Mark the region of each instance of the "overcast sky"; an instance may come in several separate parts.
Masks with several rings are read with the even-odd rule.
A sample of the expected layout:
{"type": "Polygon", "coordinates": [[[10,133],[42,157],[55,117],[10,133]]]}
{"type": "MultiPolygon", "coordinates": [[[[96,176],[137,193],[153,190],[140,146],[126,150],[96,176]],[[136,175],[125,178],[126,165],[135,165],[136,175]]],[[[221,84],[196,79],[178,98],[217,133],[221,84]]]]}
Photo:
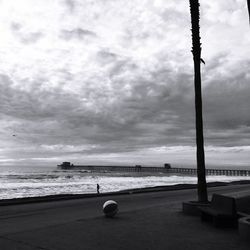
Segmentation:
{"type": "MultiPolygon", "coordinates": [[[[0,165],[55,165],[63,161],[70,161],[74,163],[121,164],[152,164],[163,165],[166,161],[175,165],[182,164],[195,164],[195,134],[193,68],[191,45],[189,0],[17,0],[0,0],[0,165]]],[[[250,42],[250,31],[246,0],[201,0],[201,23],[202,57],[207,64],[202,66],[204,118],[204,130],[207,164],[232,164],[250,166],[250,42]]]]}

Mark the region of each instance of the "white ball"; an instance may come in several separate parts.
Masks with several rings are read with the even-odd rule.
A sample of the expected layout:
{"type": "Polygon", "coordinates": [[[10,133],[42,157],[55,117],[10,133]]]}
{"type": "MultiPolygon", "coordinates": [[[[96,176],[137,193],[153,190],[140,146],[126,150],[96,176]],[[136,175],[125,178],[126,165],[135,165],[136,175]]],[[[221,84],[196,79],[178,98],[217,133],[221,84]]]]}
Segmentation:
{"type": "Polygon", "coordinates": [[[110,217],[110,218],[115,216],[117,214],[118,210],[118,206],[117,202],[116,202],[112,200],[110,200],[106,201],[103,205],[103,211],[106,217],[110,217]]]}

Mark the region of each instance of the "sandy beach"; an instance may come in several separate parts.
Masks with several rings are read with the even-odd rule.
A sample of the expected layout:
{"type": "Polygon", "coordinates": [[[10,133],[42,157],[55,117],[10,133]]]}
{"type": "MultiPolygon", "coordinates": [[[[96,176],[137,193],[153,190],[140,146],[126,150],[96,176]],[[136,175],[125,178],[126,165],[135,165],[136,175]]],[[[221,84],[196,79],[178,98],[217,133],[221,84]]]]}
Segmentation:
{"type": "MultiPolygon", "coordinates": [[[[249,243],[243,242],[240,238],[236,229],[216,229],[211,225],[206,223],[202,223],[199,218],[185,215],[181,212],[182,202],[190,200],[196,200],[196,189],[191,187],[190,188],[178,190],[158,190],[147,192],[116,194],[111,194],[104,196],[63,200],[46,202],[46,201],[22,204],[10,205],[7,204],[0,206],[0,218],[1,222],[0,235],[0,250],[15,249],[19,250],[42,249],[50,250],[58,249],[62,250],[87,249],[91,250],[122,249],[137,249],[141,250],[150,249],[154,250],[159,249],[193,249],[230,249],[245,250],[249,249],[249,243]],[[113,198],[119,205],[119,213],[114,219],[108,219],[103,216],[102,210],[102,206],[105,201],[113,198]]],[[[234,183],[234,185],[217,186],[209,188],[209,195],[216,193],[226,194],[234,196],[245,195],[250,195],[250,184],[238,184],[234,183]]]]}

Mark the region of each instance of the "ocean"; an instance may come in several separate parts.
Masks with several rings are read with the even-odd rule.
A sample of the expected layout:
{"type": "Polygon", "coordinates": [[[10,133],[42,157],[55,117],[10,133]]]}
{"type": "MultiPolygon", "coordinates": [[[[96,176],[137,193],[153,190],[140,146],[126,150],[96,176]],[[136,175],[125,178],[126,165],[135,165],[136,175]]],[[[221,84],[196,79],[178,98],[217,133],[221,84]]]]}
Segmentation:
{"type": "MultiPolygon", "coordinates": [[[[189,176],[173,174],[157,173],[137,173],[133,172],[127,173],[122,172],[118,173],[110,172],[100,172],[100,173],[81,170],[61,170],[56,168],[40,167],[0,167],[0,199],[6,199],[52,195],[59,194],[73,194],[96,193],[96,184],[100,184],[100,192],[105,193],[105,192],[125,190],[127,189],[180,184],[193,184],[198,182],[196,176],[189,176]]],[[[207,182],[218,181],[223,181],[227,182],[246,179],[250,181],[250,176],[245,177],[233,176],[207,176],[207,182]]]]}

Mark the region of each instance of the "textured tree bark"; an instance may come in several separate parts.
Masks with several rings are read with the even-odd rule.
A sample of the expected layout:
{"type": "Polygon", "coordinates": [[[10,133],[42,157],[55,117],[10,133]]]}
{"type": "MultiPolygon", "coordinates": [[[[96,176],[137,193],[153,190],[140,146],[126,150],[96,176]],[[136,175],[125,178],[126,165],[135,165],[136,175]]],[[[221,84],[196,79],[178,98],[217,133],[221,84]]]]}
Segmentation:
{"type": "Polygon", "coordinates": [[[248,11],[249,17],[249,24],[250,22],[250,0],[247,0],[248,11]]]}
{"type": "Polygon", "coordinates": [[[194,77],[195,99],[195,103],[196,125],[196,138],[197,154],[196,152],[197,160],[197,166],[198,188],[198,202],[208,202],[206,176],[205,163],[204,145],[203,128],[202,102],[201,79],[200,67],[201,61],[201,53],[200,32],[199,21],[200,17],[199,8],[199,0],[190,0],[190,6],[192,33],[192,42],[193,46],[192,49],[194,64],[194,77]]]}

